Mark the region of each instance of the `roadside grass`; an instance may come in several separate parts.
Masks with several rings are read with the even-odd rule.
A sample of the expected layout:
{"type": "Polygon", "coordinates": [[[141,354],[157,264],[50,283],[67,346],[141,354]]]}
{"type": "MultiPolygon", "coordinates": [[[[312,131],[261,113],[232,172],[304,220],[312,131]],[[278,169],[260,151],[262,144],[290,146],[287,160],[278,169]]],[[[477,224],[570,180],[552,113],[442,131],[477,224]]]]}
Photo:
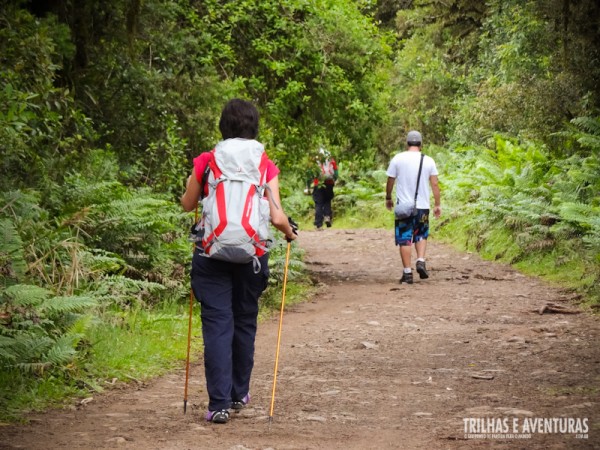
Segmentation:
{"type": "Polygon", "coordinates": [[[70,398],[81,396],[85,393],[73,380],[61,374],[38,377],[24,374],[17,369],[11,370],[0,370],[0,426],[13,422],[26,422],[25,417],[28,413],[45,410],[50,407],[58,407],[66,405],[70,398]]]}
{"type": "MultiPolygon", "coordinates": [[[[75,361],[60,370],[43,373],[26,373],[16,370],[0,370],[0,422],[22,421],[28,413],[72,404],[73,399],[89,397],[108,389],[117,381],[126,382],[146,380],[182,366],[186,357],[189,304],[172,303],[156,307],[152,310],[139,310],[116,314],[106,313],[102,320],[98,318],[86,335],[86,357],[75,361]]],[[[201,346],[198,306],[194,305],[191,360],[197,359],[201,346]]]]}
{"type": "Polygon", "coordinates": [[[549,248],[522,248],[516,235],[500,223],[487,223],[482,221],[478,227],[471,226],[477,218],[467,215],[453,218],[444,218],[440,221],[431,220],[431,235],[461,251],[470,251],[478,254],[484,259],[508,264],[526,275],[538,277],[558,288],[570,290],[581,306],[597,312],[600,305],[600,291],[596,283],[596,275],[591,268],[596,256],[586,250],[585,245],[576,237],[569,240],[556,242],[549,248]]]}
{"type": "MultiPolygon", "coordinates": [[[[161,306],[152,310],[141,309],[114,317],[106,323],[95,327],[90,337],[91,349],[91,357],[86,364],[87,373],[99,388],[108,380],[116,379],[121,381],[142,380],[161,375],[168,371],[181,366],[181,361],[185,360],[187,352],[187,344],[189,304],[181,302],[161,306]]],[[[201,347],[201,338],[198,303],[194,300],[192,323],[192,343],[191,360],[196,359],[201,347]]]]}

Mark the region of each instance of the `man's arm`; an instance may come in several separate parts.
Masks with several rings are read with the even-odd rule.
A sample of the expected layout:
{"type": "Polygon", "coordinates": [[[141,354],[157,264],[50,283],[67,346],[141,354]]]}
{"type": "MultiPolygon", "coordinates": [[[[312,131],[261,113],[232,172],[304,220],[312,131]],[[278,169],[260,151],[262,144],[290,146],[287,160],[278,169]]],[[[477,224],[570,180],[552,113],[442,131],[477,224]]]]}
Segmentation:
{"type": "Polygon", "coordinates": [[[430,183],[434,198],[434,207],[433,211],[436,218],[439,218],[441,215],[441,200],[439,184],[437,175],[430,175],[430,183]]]}
{"type": "Polygon", "coordinates": [[[394,177],[388,177],[386,187],[386,209],[391,210],[393,206],[392,193],[393,188],[396,180],[394,177]]]}

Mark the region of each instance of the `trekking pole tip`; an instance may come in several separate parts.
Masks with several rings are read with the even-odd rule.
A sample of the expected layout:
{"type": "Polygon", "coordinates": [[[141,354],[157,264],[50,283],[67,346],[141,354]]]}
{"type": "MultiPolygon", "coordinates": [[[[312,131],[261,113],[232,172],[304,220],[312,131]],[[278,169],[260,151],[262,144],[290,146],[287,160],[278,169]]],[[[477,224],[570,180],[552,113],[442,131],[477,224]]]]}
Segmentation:
{"type": "Polygon", "coordinates": [[[187,400],[184,400],[183,406],[183,410],[184,414],[186,414],[187,404],[187,400]]]}

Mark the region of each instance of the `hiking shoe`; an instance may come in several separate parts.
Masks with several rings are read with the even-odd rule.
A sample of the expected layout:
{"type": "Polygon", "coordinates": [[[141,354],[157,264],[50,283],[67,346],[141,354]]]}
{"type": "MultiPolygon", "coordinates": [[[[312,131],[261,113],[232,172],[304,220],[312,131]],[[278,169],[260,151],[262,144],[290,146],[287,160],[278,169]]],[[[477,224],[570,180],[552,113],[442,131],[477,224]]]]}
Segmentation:
{"type": "Polygon", "coordinates": [[[324,221],[327,227],[331,227],[332,225],[332,221],[330,216],[325,216],[324,219],[324,221]]]}
{"type": "Polygon", "coordinates": [[[427,273],[425,261],[417,261],[416,264],[416,271],[418,272],[421,279],[425,279],[429,278],[428,271],[427,273]]]}
{"type": "Polygon", "coordinates": [[[229,412],[226,410],[220,410],[216,411],[208,411],[206,415],[206,420],[213,423],[223,424],[228,422],[229,420],[229,412]]]}
{"type": "Polygon", "coordinates": [[[231,409],[236,410],[234,411],[239,411],[245,407],[250,401],[251,398],[249,393],[241,399],[242,400],[232,401],[231,405],[231,409]]]}
{"type": "Polygon", "coordinates": [[[405,283],[409,284],[413,284],[413,276],[412,272],[410,273],[403,273],[403,275],[399,282],[401,283],[399,284],[405,283]]]}

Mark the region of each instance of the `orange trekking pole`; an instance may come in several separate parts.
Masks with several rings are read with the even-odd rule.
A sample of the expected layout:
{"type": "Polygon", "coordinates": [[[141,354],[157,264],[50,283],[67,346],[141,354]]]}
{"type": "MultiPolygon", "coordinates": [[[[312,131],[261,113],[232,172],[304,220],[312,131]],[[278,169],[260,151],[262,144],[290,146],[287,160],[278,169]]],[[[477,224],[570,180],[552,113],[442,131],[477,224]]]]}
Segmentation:
{"type": "Polygon", "coordinates": [[[288,241],[286,255],[284,274],[283,286],[282,299],[280,313],[278,333],[276,350],[274,372],[272,394],[270,406],[269,421],[269,426],[273,420],[273,416],[275,396],[276,384],[278,368],[278,363],[282,328],[283,316],[285,301],[286,288],[287,282],[288,268],[290,255],[291,245],[291,241],[288,241]]]}
{"type": "MultiPolygon", "coordinates": [[[[191,338],[192,328],[192,324],[193,306],[194,296],[192,288],[190,286],[189,309],[188,327],[187,346],[186,366],[185,379],[184,397],[183,410],[185,415],[187,407],[188,389],[189,372],[190,360],[191,338]]],[[[198,205],[196,205],[195,213],[195,217],[194,224],[198,223],[198,205]]],[[[193,242],[193,250],[192,257],[193,257],[197,243],[193,242]]]]}

